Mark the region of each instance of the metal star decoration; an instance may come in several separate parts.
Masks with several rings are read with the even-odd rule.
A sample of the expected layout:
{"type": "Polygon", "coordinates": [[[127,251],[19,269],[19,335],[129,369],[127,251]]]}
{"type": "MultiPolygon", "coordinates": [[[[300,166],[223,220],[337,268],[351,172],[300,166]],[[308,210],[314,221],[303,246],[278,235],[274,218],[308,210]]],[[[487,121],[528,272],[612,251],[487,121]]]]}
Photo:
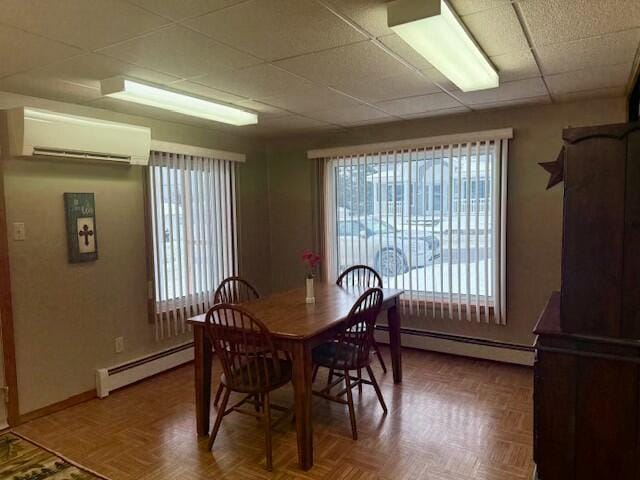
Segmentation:
{"type": "Polygon", "coordinates": [[[560,151],[555,161],[551,162],[538,163],[538,164],[551,174],[546,188],[547,190],[558,184],[562,182],[564,178],[564,167],[565,147],[563,146],[560,151]]]}

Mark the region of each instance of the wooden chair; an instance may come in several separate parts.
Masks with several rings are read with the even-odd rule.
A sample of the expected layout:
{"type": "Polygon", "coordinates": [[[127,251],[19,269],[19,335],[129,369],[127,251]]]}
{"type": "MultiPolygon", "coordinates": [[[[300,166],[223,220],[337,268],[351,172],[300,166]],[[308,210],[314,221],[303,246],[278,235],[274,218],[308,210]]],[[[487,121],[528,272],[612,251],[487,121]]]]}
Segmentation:
{"type": "MultiPolygon", "coordinates": [[[[374,287],[383,288],[382,279],[380,275],[372,268],[366,265],[354,265],[342,272],[339,276],[336,283],[342,287],[355,286],[374,287]]],[[[374,338],[373,348],[380,363],[384,373],[387,373],[387,367],[378,345],[374,338]]]]}
{"type": "Polygon", "coordinates": [[[374,345],[373,334],[376,319],[381,309],[383,298],[382,290],[378,288],[370,288],[360,296],[349,313],[344,327],[335,340],[316,347],[312,352],[313,360],[316,365],[330,369],[330,376],[334,371],[338,379],[329,383],[324,389],[312,392],[329,400],[348,405],[353,439],[357,441],[357,430],[352,393],[352,389],[363,384],[372,385],[385,414],[387,413],[387,408],[378,384],[371,368],[371,349],[374,345]],[[352,377],[349,371],[366,369],[370,379],[366,381],[360,377],[352,377]],[[344,380],[345,388],[336,395],[331,395],[331,390],[344,380]],[[348,400],[341,398],[345,392],[348,400]]]}
{"type": "MultiPolygon", "coordinates": [[[[260,298],[259,293],[248,281],[238,276],[234,276],[226,278],[222,281],[214,293],[214,305],[223,303],[232,304],[238,304],[247,302],[260,298]]],[[[224,387],[220,384],[215,394],[214,405],[217,407],[224,387]]]]}
{"type": "Polygon", "coordinates": [[[214,294],[214,304],[222,303],[237,304],[248,302],[259,298],[260,296],[256,289],[246,280],[238,276],[234,276],[224,279],[219,285],[214,294]]]}
{"type": "MultiPolygon", "coordinates": [[[[292,365],[289,359],[282,359],[274,346],[271,334],[264,324],[240,306],[223,303],[216,305],[209,310],[206,316],[206,331],[222,364],[223,373],[220,380],[224,393],[209,440],[208,449],[212,448],[224,416],[234,411],[254,416],[263,419],[265,430],[266,460],[267,470],[272,471],[272,455],[271,432],[272,426],[271,409],[289,411],[270,402],[270,392],[287,384],[292,379],[292,365]],[[242,400],[227,409],[231,391],[246,394],[242,400]],[[246,403],[252,403],[256,411],[249,411],[239,408],[246,403]]],[[[287,417],[283,416],[279,421],[287,417]]]]}

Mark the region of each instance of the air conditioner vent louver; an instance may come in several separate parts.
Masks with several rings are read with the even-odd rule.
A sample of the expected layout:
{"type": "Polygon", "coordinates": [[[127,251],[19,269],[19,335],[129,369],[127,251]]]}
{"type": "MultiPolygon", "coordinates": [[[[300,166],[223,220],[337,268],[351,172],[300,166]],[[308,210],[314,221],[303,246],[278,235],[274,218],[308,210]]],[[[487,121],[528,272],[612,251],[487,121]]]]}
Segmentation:
{"type": "Polygon", "coordinates": [[[22,157],[39,156],[60,157],[143,165],[148,165],[151,137],[149,128],[53,112],[25,107],[6,111],[6,138],[8,142],[9,155],[22,157]]]}
{"type": "Polygon", "coordinates": [[[123,156],[85,152],[70,150],[64,150],[50,149],[38,147],[33,147],[33,156],[54,156],[78,158],[82,158],[92,160],[107,160],[129,162],[131,157],[123,156]]]}

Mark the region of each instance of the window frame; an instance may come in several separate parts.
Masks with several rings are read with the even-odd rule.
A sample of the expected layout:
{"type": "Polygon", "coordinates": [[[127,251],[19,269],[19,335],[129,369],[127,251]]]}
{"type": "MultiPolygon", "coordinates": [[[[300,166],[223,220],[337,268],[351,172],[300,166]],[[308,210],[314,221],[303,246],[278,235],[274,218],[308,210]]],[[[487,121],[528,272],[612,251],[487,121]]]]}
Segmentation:
{"type": "MultiPolygon", "coordinates": [[[[464,144],[482,145],[483,150],[477,155],[486,155],[491,147],[493,167],[489,176],[488,168],[478,179],[485,184],[486,199],[473,208],[473,216],[481,203],[486,203],[489,198],[500,199],[492,210],[495,215],[495,222],[499,228],[494,229],[492,239],[498,246],[495,254],[496,258],[492,265],[483,267],[491,281],[496,283],[491,299],[496,305],[482,304],[487,295],[468,294],[455,292],[436,292],[414,289],[406,292],[402,299],[404,304],[410,295],[414,309],[419,301],[430,306],[436,305],[440,310],[477,311],[485,310],[496,323],[506,324],[506,224],[508,140],[514,136],[511,128],[496,131],[478,132],[467,135],[442,136],[431,139],[420,139],[332,149],[310,150],[307,157],[328,162],[346,159],[346,166],[360,162],[365,164],[374,165],[388,161],[388,156],[394,154],[389,147],[396,145],[401,146],[403,150],[420,149],[439,144],[447,140],[452,140],[458,143],[449,147],[457,149],[458,155],[463,156],[464,144]],[[465,302],[459,299],[466,297],[465,302]]],[[[337,183],[329,162],[324,168],[324,241],[326,253],[326,269],[330,281],[337,275],[339,266],[336,257],[336,247],[331,245],[332,239],[337,239],[335,228],[336,212],[332,212],[332,197],[336,197],[335,188],[337,183]]],[[[448,209],[453,212],[452,200],[441,197],[442,210],[448,209]]],[[[431,183],[426,183],[423,191],[431,204],[431,183]]],[[[380,192],[380,185],[373,183],[371,190],[380,192]]],[[[482,229],[475,227],[472,233],[476,237],[482,229]]],[[[419,187],[413,194],[418,199],[419,187]]],[[[390,185],[383,185],[386,194],[390,185]]],[[[420,176],[419,164],[416,175],[420,176]]],[[[452,221],[454,230],[457,222],[452,221]]],[[[451,192],[447,198],[452,199],[451,192]]],[[[471,274],[479,276],[480,272],[471,274]]]]}
{"type": "MultiPolygon", "coordinates": [[[[156,250],[154,226],[153,189],[151,185],[153,174],[151,170],[159,166],[153,164],[152,158],[155,153],[188,157],[192,159],[200,158],[204,161],[217,162],[227,170],[225,176],[225,186],[219,185],[230,198],[226,198],[222,204],[229,210],[224,217],[230,227],[227,233],[231,240],[228,246],[222,247],[231,255],[228,259],[232,266],[232,274],[238,273],[239,267],[239,251],[238,240],[240,236],[240,228],[238,220],[239,210],[239,173],[238,168],[246,159],[244,154],[223,151],[153,140],[151,146],[150,163],[144,170],[143,178],[144,186],[143,190],[145,213],[144,217],[147,272],[147,290],[148,322],[156,325],[156,340],[176,335],[185,331],[185,319],[198,313],[197,305],[199,300],[194,301],[193,298],[201,298],[212,297],[217,285],[213,284],[201,292],[190,288],[183,294],[178,294],[169,299],[158,299],[157,290],[158,282],[163,280],[157,278],[156,250]],[[182,323],[182,327],[173,329],[172,323],[182,323]]],[[[217,194],[209,192],[209,204],[206,198],[201,199],[199,205],[200,216],[206,215],[207,209],[214,207],[218,209],[217,194]]],[[[194,238],[193,225],[185,220],[183,234],[185,244],[199,241],[194,238]]],[[[192,279],[197,266],[192,264],[195,255],[186,255],[189,265],[182,265],[188,270],[187,279],[192,279]]],[[[189,201],[183,191],[180,204],[186,205],[189,201]]],[[[190,169],[186,163],[181,169],[182,173],[190,169]]],[[[205,267],[212,270],[218,267],[213,264],[205,267]]],[[[209,245],[207,252],[213,252],[212,245],[209,245]]],[[[211,236],[209,243],[217,241],[211,236]]],[[[182,181],[181,173],[175,175],[182,181]]],[[[176,256],[174,252],[171,259],[175,261],[176,256]]],[[[182,215],[189,215],[185,210],[182,215]]],[[[204,191],[197,194],[204,195],[204,191]]]]}

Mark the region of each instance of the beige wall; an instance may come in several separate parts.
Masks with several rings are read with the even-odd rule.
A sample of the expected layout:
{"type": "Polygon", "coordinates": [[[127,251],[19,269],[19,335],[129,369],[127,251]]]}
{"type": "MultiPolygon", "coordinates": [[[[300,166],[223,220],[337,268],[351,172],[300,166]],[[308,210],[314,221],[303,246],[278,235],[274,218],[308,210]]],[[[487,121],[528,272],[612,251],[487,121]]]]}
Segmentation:
{"type": "MultiPolygon", "coordinates": [[[[9,241],[20,412],[25,413],[95,388],[95,368],[105,367],[188,340],[189,335],[158,343],[154,339],[152,326],[147,322],[143,193],[143,168],[101,163],[23,159],[5,159],[3,165],[9,230],[13,222],[25,222],[27,231],[26,242],[9,241]],[[96,201],[96,221],[99,238],[99,258],[96,262],[72,265],[67,262],[65,223],[62,196],[63,192],[94,192],[96,201]],[[125,338],[125,353],[114,353],[114,339],[119,335],[125,338]]],[[[243,274],[254,281],[260,290],[268,292],[270,284],[269,264],[264,260],[268,237],[267,175],[263,144],[217,131],[136,117],[0,93],[0,108],[27,105],[149,126],[155,139],[247,153],[247,162],[239,167],[239,192],[241,257],[240,262],[243,274]]]]}
{"type": "MultiPolygon", "coordinates": [[[[142,168],[104,164],[16,159],[8,159],[3,163],[9,224],[25,221],[28,233],[26,242],[9,241],[12,275],[18,375],[22,414],[94,388],[94,369],[107,366],[187,340],[187,336],[159,344],[154,341],[152,327],[146,322],[145,255],[144,250],[142,168]],[[62,193],[69,191],[95,192],[100,259],[92,264],[74,265],[67,264],[62,193]],[[121,354],[114,354],[114,337],[125,336],[126,351],[121,354]]],[[[263,143],[217,131],[8,94],[0,93],[0,109],[27,105],[149,126],[155,139],[247,153],[247,162],[240,167],[239,206],[240,210],[241,270],[263,293],[301,285],[304,272],[298,253],[313,244],[311,191],[314,180],[313,163],[305,158],[306,149],[508,127],[513,127],[516,135],[510,146],[508,222],[508,325],[504,327],[458,324],[431,319],[404,319],[405,325],[519,343],[531,343],[530,330],[550,290],[558,288],[560,280],[561,188],[545,192],[546,174],[536,163],[554,159],[560,146],[562,127],[625,121],[625,101],[620,99],[492,111],[359,128],[342,134],[300,136],[263,143]]]]}
{"type": "Polygon", "coordinates": [[[306,149],[376,142],[510,127],[514,128],[514,137],[510,144],[508,175],[507,276],[508,274],[507,326],[461,323],[429,318],[403,318],[403,325],[437,331],[488,338],[511,343],[532,344],[531,330],[551,291],[560,287],[562,188],[545,191],[548,176],[537,163],[554,160],[562,144],[561,134],[564,127],[624,122],[626,114],[625,100],[621,98],[585,101],[578,103],[536,106],[479,112],[358,128],[345,133],[289,138],[269,142],[268,149],[271,225],[272,288],[278,290],[301,285],[305,273],[298,257],[300,251],[311,246],[313,242],[311,215],[312,207],[311,188],[314,172],[312,162],[305,157],[306,149]]]}

